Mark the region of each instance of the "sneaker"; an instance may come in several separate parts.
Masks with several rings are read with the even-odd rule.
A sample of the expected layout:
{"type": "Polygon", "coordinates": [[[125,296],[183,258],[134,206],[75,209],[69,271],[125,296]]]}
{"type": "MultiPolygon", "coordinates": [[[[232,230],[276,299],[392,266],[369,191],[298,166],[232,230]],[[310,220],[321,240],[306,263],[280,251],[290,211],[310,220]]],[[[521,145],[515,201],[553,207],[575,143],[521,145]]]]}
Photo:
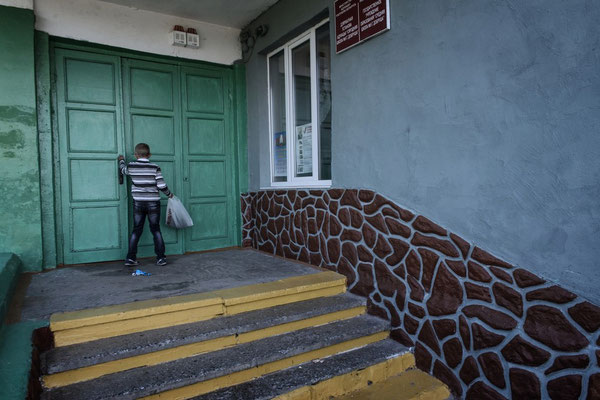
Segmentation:
{"type": "Polygon", "coordinates": [[[162,257],[164,258],[160,258],[156,261],[156,265],[161,266],[163,266],[167,264],[167,262],[166,258],[162,257]]]}
{"type": "Polygon", "coordinates": [[[140,263],[136,260],[128,259],[126,259],[124,265],[127,266],[138,266],[139,264],[140,263]]]}

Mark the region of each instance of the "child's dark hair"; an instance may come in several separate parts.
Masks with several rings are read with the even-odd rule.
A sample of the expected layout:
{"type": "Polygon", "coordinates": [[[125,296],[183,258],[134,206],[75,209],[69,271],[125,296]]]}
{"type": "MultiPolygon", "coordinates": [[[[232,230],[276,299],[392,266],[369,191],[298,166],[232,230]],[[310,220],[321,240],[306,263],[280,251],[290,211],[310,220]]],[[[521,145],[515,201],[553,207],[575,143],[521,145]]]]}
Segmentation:
{"type": "Polygon", "coordinates": [[[135,146],[135,154],[140,157],[143,158],[148,157],[150,154],[150,146],[145,143],[140,143],[135,146]]]}

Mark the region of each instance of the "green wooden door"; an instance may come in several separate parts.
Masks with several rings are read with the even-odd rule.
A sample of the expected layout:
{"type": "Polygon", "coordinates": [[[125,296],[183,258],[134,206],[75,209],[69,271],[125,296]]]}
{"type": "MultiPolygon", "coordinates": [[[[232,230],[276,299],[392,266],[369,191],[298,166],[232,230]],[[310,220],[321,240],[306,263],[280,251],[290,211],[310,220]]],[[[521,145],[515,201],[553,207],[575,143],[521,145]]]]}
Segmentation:
{"type": "MultiPolygon", "coordinates": [[[[184,230],[176,230],[163,225],[167,200],[162,194],[162,229],[167,255],[233,246],[238,243],[239,230],[236,226],[236,205],[239,197],[235,186],[234,149],[231,96],[232,77],[229,68],[195,68],[163,62],[144,61],[120,56],[57,48],[55,54],[57,79],[56,83],[59,148],[59,166],[61,225],[57,231],[62,242],[63,263],[70,264],[121,259],[126,255],[128,238],[132,225],[129,184],[118,185],[116,156],[123,153],[128,161],[134,160],[133,152],[136,143],[145,142],[151,146],[151,161],[160,165],[169,188],[181,199],[194,220],[194,226],[184,230]]],[[[153,241],[146,224],[139,246],[138,257],[154,256],[153,241]]]]}
{"type": "Polygon", "coordinates": [[[231,118],[231,101],[230,97],[231,77],[230,71],[195,68],[181,68],[181,77],[183,121],[183,148],[185,204],[194,221],[194,226],[186,231],[185,242],[185,251],[198,251],[235,245],[236,234],[235,201],[239,201],[233,185],[233,165],[232,161],[233,141],[231,118]]]}
{"type": "Polygon", "coordinates": [[[117,155],[123,153],[124,145],[121,112],[120,61],[119,57],[56,49],[56,79],[57,117],[60,161],[59,173],[62,223],[58,230],[62,245],[63,264],[72,264],[122,258],[127,246],[127,214],[125,185],[118,185],[117,155]]]}
{"type": "MultiPolygon", "coordinates": [[[[161,168],[165,181],[172,192],[179,197],[184,197],[180,191],[182,186],[181,127],[179,76],[179,68],[173,65],[129,59],[123,59],[124,112],[127,155],[127,160],[134,160],[134,148],[137,143],[143,142],[149,144],[151,151],[151,161],[157,163],[161,168]]],[[[179,254],[183,252],[183,232],[170,228],[164,224],[167,198],[161,194],[161,230],[165,242],[166,254],[179,254]]],[[[138,248],[138,257],[150,256],[154,255],[153,240],[146,223],[138,248]]]]}

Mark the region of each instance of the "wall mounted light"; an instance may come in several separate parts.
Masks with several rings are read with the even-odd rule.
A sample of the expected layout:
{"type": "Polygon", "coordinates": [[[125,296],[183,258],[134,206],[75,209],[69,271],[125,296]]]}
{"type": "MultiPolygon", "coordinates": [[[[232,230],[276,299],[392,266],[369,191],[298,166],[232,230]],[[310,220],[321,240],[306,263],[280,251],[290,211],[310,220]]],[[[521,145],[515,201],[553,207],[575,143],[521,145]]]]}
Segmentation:
{"type": "Polygon", "coordinates": [[[187,47],[198,48],[200,47],[199,38],[199,36],[194,28],[189,28],[188,27],[186,36],[187,42],[187,47]]]}
{"type": "Polygon", "coordinates": [[[171,33],[171,41],[172,45],[185,47],[187,43],[186,34],[186,33],[184,29],[181,25],[175,25],[171,33]]]}

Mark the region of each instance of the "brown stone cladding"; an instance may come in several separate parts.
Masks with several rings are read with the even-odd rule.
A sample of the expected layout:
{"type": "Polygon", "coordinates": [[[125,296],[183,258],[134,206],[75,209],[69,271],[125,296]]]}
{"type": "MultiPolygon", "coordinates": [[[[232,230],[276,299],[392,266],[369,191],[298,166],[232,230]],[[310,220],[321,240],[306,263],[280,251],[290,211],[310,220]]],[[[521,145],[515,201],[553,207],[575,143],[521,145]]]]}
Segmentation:
{"type": "Polygon", "coordinates": [[[243,245],[339,272],[347,277],[349,291],[368,298],[368,312],[391,321],[392,329],[391,337],[414,349],[417,367],[445,382],[459,399],[561,399],[572,398],[600,400],[600,307],[524,269],[513,265],[472,244],[425,217],[414,213],[370,190],[344,189],[322,190],[285,190],[252,192],[241,195],[243,245]]]}

